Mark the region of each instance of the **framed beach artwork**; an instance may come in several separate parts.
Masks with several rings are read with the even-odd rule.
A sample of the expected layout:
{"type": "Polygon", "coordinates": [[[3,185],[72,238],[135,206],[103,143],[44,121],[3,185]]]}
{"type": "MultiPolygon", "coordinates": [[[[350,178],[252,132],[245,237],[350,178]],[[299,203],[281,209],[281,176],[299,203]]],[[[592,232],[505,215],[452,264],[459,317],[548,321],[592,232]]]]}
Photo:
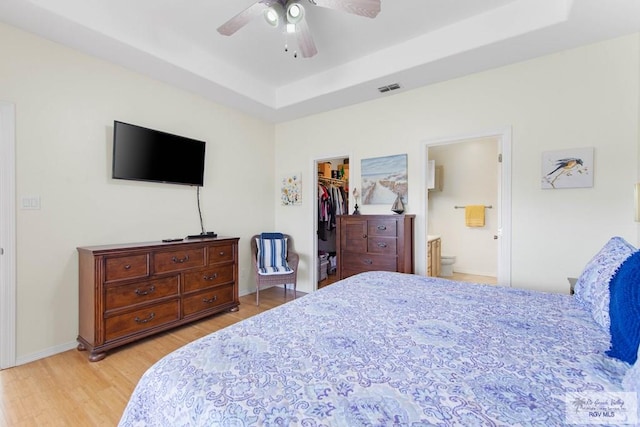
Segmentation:
{"type": "Polygon", "coordinates": [[[361,160],[361,188],[362,202],[364,205],[379,204],[392,204],[396,199],[398,194],[401,196],[403,203],[408,203],[408,187],[407,158],[406,154],[364,159],[361,160]]]}
{"type": "Polygon", "coordinates": [[[546,189],[573,188],[580,188],[593,187],[594,153],[594,149],[591,147],[587,148],[581,148],[551,151],[542,152],[542,167],[541,188],[546,189]]]}
{"type": "Polygon", "coordinates": [[[302,204],[301,174],[293,174],[291,175],[287,175],[282,177],[281,191],[281,203],[283,206],[298,205],[302,204]]]}

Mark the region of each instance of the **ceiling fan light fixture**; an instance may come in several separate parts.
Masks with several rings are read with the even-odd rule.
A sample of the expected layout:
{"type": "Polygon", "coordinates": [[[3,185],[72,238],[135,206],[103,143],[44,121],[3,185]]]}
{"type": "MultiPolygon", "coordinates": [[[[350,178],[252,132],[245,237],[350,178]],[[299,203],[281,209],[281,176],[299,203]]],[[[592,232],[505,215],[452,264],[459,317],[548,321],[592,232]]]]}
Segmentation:
{"type": "Polygon", "coordinates": [[[300,22],[304,17],[305,12],[303,6],[296,1],[291,1],[287,4],[287,8],[286,15],[288,24],[296,24],[300,22]]]}
{"type": "Polygon", "coordinates": [[[264,16],[265,20],[271,27],[275,28],[279,27],[280,24],[284,15],[284,10],[282,6],[278,3],[274,3],[274,4],[267,8],[264,12],[264,16]]]}

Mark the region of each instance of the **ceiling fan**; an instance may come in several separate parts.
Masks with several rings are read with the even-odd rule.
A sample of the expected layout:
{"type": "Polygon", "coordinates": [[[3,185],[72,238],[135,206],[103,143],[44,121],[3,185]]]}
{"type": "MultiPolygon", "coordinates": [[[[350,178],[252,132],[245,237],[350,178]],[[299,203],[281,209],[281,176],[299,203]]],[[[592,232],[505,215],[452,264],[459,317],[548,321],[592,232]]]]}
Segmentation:
{"type": "Polygon", "coordinates": [[[289,33],[295,33],[299,49],[303,57],[308,58],[318,53],[305,18],[305,7],[302,5],[308,3],[312,5],[341,11],[370,18],[375,18],[381,10],[381,0],[259,0],[241,12],[219,27],[217,31],[223,35],[229,36],[233,34],[257,16],[262,15],[268,24],[274,28],[284,28],[289,33]]]}

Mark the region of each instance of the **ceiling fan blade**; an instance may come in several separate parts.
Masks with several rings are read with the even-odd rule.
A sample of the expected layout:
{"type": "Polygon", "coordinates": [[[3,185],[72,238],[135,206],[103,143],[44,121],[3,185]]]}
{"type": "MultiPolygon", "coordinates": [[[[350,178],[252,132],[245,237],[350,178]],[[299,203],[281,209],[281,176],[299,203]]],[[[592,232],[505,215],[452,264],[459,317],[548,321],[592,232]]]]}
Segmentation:
{"type": "Polygon", "coordinates": [[[232,35],[241,28],[248,24],[252,19],[261,14],[270,6],[275,3],[277,3],[277,0],[260,0],[241,12],[219,27],[217,30],[220,34],[228,36],[232,35]]]}
{"type": "Polygon", "coordinates": [[[303,57],[307,58],[312,57],[318,53],[317,49],[310,32],[306,19],[302,19],[296,26],[296,32],[298,47],[303,57]]]}
{"type": "Polygon", "coordinates": [[[312,4],[321,7],[344,11],[345,12],[371,18],[375,18],[381,10],[381,0],[307,0],[312,4]]]}

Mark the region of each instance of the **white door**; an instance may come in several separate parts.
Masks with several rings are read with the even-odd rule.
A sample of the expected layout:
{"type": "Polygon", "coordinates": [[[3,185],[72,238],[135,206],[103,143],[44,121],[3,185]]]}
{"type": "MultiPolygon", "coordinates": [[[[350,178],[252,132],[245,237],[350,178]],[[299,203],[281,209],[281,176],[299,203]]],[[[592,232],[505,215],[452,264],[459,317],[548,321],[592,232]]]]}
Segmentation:
{"type": "Polygon", "coordinates": [[[15,108],[13,104],[0,101],[0,370],[14,366],[16,358],[15,351],[16,276],[15,269],[16,262],[15,251],[16,245],[15,238],[16,234],[15,221],[15,108]]]}

